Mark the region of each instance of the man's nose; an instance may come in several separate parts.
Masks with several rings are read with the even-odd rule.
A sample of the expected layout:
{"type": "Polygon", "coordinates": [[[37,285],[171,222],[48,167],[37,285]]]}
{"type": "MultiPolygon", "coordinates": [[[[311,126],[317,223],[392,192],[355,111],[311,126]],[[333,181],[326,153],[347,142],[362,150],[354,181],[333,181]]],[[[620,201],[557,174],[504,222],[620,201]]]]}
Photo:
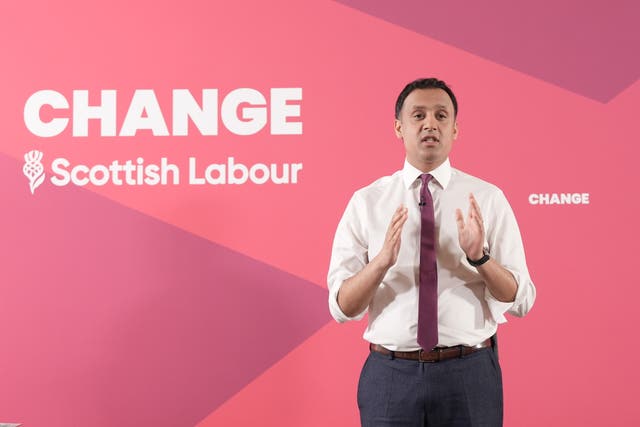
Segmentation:
{"type": "Polygon", "coordinates": [[[437,123],[435,116],[432,114],[426,114],[423,123],[423,128],[424,130],[431,129],[436,129],[437,123]]]}

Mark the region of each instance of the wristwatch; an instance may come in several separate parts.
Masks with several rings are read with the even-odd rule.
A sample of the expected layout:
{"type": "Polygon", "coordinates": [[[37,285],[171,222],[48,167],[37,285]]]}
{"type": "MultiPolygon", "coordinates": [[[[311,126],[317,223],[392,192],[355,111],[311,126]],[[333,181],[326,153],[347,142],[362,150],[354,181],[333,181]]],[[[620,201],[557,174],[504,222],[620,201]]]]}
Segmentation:
{"type": "Polygon", "coordinates": [[[468,256],[467,259],[468,263],[473,266],[476,267],[480,266],[487,262],[490,258],[489,252],[485,249],[483,249],[483,255],[480,259],[476,260],[471,260],[468,256]]]}

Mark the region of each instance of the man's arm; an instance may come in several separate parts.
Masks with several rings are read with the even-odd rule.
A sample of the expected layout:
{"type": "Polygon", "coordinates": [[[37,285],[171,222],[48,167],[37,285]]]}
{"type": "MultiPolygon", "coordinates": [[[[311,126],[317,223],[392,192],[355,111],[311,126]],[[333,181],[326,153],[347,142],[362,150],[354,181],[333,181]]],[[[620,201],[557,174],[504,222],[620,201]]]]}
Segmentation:
{"type": "MultiPolygon", "coordinates": [[[[470,204],[466,222],[460,209],[456,209],[456,219],[458,231],[459,243],[461,248],[469,259],[476,260],[480,259],[484,255],[483,250],[485,238],[485,232],[480,209],[478,204],[473,195],[469,195],[470,204]]],[[[492,295],[498,300],[502,302],[514,302],[518,286],[516,280],[510,272],[492,258],[484,264],[476,268],[492,295]]]]}
{"type": "Polygon", "coordinates": [[[381,251],[359,272],[353,276],[345,280],[340,288],[337,299],[338,304],[343,313],[348,317],[352,317],[357,315],[366,309],[370,303],[379,285],[389,269],[396,263],[401,243],[401,234],[403,226],[408,217],[408,209],[400,205],[395,212],[391,220],[385,236],[385,240],[381,251]]]}

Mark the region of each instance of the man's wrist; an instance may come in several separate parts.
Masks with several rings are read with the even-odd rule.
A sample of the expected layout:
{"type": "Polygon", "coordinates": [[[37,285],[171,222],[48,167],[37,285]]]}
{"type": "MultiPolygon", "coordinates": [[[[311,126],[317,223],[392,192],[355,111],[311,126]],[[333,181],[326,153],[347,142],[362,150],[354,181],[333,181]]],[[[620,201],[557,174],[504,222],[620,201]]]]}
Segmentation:
{"type": "Polygon", "coordinates": [[[477,267],[482,265],[489,261],[490,257],[489,253],[486,251],[484,249],[481,257],[476,259],[472,259],[468,256],[466,257],[469,264],[475,267],[477,267]]]}
{"type": "Polygon", "coordinates": [[[382,256],[382,254],[378,254],[377,256],[372,259],[369,263],[374,270],[380,273],[385,274],[396,262],[391,263],[392,259],[388,258],[382,256]]]}

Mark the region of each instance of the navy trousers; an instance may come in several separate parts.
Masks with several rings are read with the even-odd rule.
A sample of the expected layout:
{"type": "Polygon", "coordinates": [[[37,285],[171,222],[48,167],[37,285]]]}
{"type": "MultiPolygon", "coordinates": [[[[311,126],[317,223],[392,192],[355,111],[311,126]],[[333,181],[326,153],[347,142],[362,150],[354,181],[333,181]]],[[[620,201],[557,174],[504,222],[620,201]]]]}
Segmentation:
{"type": "Polygon", "coordinates": [[[501,372],[496,353],[493,348],[486,348],[464,357],[433,363],[427,363],[395,358],[374,352],[370,353],[363,367],[358,386],[358,403],[362,427],[424,427],[445,426],[502,427],[503,411],[503,401],[501,372]]]}

